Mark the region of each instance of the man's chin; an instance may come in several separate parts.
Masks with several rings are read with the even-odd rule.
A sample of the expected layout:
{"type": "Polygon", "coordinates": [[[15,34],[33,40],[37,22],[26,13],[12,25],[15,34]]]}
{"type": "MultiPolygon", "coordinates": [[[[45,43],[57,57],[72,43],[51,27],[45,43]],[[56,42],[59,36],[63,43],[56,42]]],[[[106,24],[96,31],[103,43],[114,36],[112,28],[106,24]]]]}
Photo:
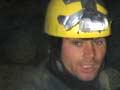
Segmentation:
{"type": "Polygon", "coordinates": [[[97,74],[95,73],[93,74],[84,74],[77,76],[80,80],[85,81],[90,81],[94,80],[97,76],[97,74]]]}

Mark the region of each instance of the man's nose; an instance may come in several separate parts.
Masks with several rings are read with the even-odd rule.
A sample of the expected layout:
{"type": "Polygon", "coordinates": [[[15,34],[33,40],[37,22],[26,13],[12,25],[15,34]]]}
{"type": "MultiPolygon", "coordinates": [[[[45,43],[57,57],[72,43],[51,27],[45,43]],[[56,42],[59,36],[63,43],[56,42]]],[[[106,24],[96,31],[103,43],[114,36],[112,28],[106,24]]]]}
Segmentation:
{"type": "Polygon", "coordinates": [[[85,43],[84,46],[84,57],[87,58],[89,59],[87,60],[92,60],[95,56],[95,47],[93,42],[91,41],[89,41],[85,43]]]}

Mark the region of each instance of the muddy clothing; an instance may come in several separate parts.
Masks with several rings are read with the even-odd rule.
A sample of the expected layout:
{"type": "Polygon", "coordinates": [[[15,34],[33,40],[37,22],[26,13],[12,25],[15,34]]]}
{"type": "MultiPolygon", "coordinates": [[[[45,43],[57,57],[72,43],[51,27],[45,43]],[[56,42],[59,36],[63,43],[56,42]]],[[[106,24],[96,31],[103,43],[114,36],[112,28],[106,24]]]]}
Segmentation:
{"type": "Polygon", "coordinates": [[[117,71],[113,69],[106,69],[100,73],[100,74],[95,80],[87,82],[84,82],[79,80],[75,77],[71,75],[71,74],[64,70],[59,62],[54,63],[48,62],[45,63],[37,66],[30,66],[19,68],[16,67],[16,72],[9,72],[11,74],[11,78],[9,78],[7,77],[8,71],[6,74],[6,76],[0,77],[0,90],[120,90],[120,73],[117,71]]]}
{"type": "Polygon", "coordinates": [[[43,73],[42,72],[43,79],[42,77],[41,81],[44,82],[42,86],[46,85],[46,86],[42,88],[44,89],[40,88],[40,90],[118,90],[120,89],[120,73],[117,71],[113,69],[106,69],[100,73],[100,75],[92,81],[86,82],[81,81],[75,77],[65,70],[64,66],[63,66],[58,62],[48,62],[45,66],[41,66],[45,68],[42,69],[43,73]],[[45,75],[45,79],[44,77],[45,75]]]}

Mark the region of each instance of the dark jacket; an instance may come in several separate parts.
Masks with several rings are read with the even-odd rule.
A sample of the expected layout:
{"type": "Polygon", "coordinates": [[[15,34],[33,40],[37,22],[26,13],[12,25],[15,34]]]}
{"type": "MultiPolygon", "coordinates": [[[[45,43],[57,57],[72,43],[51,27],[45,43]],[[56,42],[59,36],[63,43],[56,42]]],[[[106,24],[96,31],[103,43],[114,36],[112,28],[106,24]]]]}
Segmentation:
{"type": "MultiPolygon", "coordinates": [[[[1,69],[5,70],[1,72],[4,72],[4,76],[0,75],[0,90],[73,90],[69,87],[63,82],[59,79],[47,68],[46,69],[46,64],[40,64],[42,65],[31,66],[23,67],[19,67],[17,66],[13,68],[14,67],[10,67],[10,68],[14,69],[14,73],[13,71],[6,71],[9,67],[6,68],[4,67],[1,69]],[[8,76],[9,73],[9,78],[8,76]]],[[[111,68],[107,69],[101,72],[99,77],[99,81],[101,85],[102,89],[103,90],[120,90],[120,73],[117,71],[113,69],[109,69],[111,68]]]]}

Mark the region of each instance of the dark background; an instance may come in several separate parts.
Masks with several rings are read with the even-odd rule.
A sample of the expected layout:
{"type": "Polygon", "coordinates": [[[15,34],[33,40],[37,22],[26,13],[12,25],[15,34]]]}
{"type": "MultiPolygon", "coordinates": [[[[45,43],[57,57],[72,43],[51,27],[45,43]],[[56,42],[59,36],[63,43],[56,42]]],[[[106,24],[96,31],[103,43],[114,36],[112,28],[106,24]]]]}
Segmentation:
{"type": "MultiPolygon", "coordinates": [[[[23,65],[35,65],[39,63],[47,57],[48,47],[47,37],[45,36],[43,32],[44,26],[44,21],[45,13],[48,2],[48,0],[0,0],[0,68],[2,68],[8,64],[7,69],[4,70],[10,70],[14,71],[14,68],[10,69],[8,66],[10,67],[16,65],[20,66],[23,65]]],[[[120,29],[119,31],[120,25],[120,0],[104,0],[104,1],[109,12],[109,14],[113,22],[112,25],[112,37],[110,37],[109,49],[109,53],[106,61],[106,65],[109,66],[113,67],[119,70],[120,70],[120,29]]],[[[0,69],[0,73],[1,75],[5,71],[1,69],[0,69]]]]}
{"type": "Polygon", "coordinates": [[[46,38],[43,34],[43,26],[45,13],[47,2],[48,1],[36,0],[0,0],[0,64],[32,64],[40,62],[42,60],[38,60],[38,58],[42,59],[46,58],[47,50],[47,45],[48,45],[45,38],[46,38]]]}

